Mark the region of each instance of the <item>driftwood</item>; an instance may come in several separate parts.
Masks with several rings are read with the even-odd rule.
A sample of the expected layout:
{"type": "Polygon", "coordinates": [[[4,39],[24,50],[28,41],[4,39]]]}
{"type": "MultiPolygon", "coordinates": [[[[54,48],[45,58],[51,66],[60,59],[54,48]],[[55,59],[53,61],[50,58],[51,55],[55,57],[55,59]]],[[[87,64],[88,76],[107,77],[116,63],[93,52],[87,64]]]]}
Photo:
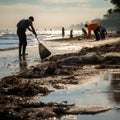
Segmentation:
{"type": "Polygon", "coordinates": [[[82,106],[84,107],[78,106],[74,106],[65,112],[67,113],[65,114],[97,114],[98,113],[107,111],[112,109],[112,107],[108,106],[102,106],[104,107],[98,106],[82,106]]]}

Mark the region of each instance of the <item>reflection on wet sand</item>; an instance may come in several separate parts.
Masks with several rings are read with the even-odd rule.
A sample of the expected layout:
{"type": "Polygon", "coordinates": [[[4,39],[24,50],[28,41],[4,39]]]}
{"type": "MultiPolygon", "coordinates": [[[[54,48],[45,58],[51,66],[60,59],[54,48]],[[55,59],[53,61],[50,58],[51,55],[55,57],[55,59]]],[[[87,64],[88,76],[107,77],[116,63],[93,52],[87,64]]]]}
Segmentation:
{"type": "Polygon", "coordinates": [[[112,101],[116,102],[117,104],[120,103],[120,74],[119,73],[116,73],[108,75],[108,80],[110,80],[110,90],[112,91],[111,96],[112,101]]]}
{"type": "Polygon", "coordinates": [[[116,92],[113,92],[113,99],[116,103],[120,103],[120,74],[112,74],[111,86],[111,90],[112,89],[116,92]]]}
{"type": "Polygon", "coordinates": [[[19,61],[20,72],[26,71],[27,69],[28,64],[27,63],[26,56],[22,56],[19,60],[19,61]]]}

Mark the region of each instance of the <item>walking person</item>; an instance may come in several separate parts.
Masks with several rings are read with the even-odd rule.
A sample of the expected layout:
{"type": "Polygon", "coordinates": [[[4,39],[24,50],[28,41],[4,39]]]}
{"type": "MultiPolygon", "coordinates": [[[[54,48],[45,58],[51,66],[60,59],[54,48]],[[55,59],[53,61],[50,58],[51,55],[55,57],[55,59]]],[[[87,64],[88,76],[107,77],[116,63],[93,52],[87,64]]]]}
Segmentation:
{"type": "Polygon", "coordinates": [[[70,32],[70,38],[73,38],[73,29],[71,29],[70,32]]]}
{"type": "Polygon", "coordinates": [[[21,58],[21,56],[25,56],[27,43],[26,31],[27,29],[33,33],[33,35],[34,33],[37,38],[37,36],[36,32],[33,26],[34,17],[32,16],[31,15],[28,19],[24,19],[20,20],[17,24],[17,34],[19,38],[19,58],[21,58]]]}
{"type": "Polygon", "coordinates": [[[62,37],[66,36],[65,35],[65,29],[66,28],[62,27],[62,37]]]}
{"type": "Polygon", "coordinates": [[[100,25],[96,23],[93,23],[89,24],[85,24],[85,27],[89,28],[88,29],[88,36],[86,37],[90,38],[91,34],[91,31],[93,31],[95,35],[96,41],[100,40],[99,30],[100,26],[100,25]]]}

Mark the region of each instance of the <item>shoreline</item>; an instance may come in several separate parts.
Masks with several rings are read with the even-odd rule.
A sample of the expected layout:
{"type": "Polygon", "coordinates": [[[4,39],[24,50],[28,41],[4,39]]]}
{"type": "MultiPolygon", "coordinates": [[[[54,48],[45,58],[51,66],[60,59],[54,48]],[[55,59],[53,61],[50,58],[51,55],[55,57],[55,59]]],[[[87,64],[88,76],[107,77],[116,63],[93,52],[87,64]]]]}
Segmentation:
{"type": "MultiPolygon", "coordinates": [[[[116,73],[120,74],[120,56],[114,53],[120,53],[120,38],[116,39],[110,39],[105,41],[93,42],[85,41],[93,44],[88,44],[82,48],[78,50],[74,49],[74,52],[71,48],[68,53],[58,54],[51,56],[45,60],[36,65],[35,64],[31,67],[27,69],[25,61],[22,62],[23,66],[22,71],[17,73],[13,75],[7,76],[1,79],[0,84],[0,90],[1,94],[0,98],[0,102],[1,108],[0,113],[5,115],[0,117],[6,119],[12,119],[16,118],[21,120],[28,119],[37,119],[39,116],[39,119],[56,118],[56,120],[59,116],[70,115],[89,114],[91,115],[96,114],[114,109],[114,107],[106,105],[102,106],[101,105],[95,106],[96,105],[88,106],[79,106],[75,104],[69,104],[65,101],[58,103],[49,101],[48,103],[41,102],[39,97],[45,96],[55,91],[50,89],[50,86],[57,90],[60,89],[67,89],[71,86],[79,86],[89,84],[95,78],[99,75],[107,73],[116,73]],[[108,52],[112,54],[107,55],[108,52]]],[[[75,40],[78,42],[72,41],[68,44],[64,43],[64,46],[81,45],[82,40],[81,42],[75,40]]],[[[26,61],[30,63],[31,58],[27,57],[26,61]]],[[[63,46],[63,42],[61,45],[59,41],[59,47],[63,46]]],[[[120,84],[117,84],[118,89],[120,84]]],[[[47,46],[49,42],[45,45],[47,46]]],[[[28,49],[32,51],[31,48],[28,49]]],[[[32,59],[32,63],[34,63],[33,61],[32,59]]]]}
{"type": "MultiPolygon", "coordinates": [[[[54,56],[54,55],[74,53],[78,53],[83,47],[92,47],[105,44],[112,43],[119,41],[120,41],[120,37],[116,38],[113,38],[107,39],[103,41],[95,41],[87,40],[89,41],[83,40],[73,40],[67,41],[69,40],[59,41],[42,41],[43,45],[44,45],[51,51],[52,55],[50,57],[54,56]]],[[[1,71],[0,78],[4,77],[11,74],[15,74],[21,71],[20,62],[18,56],[18,49],[14,49],[16,50],[2,51],[0,51],[0,69],[1,71]]],[[[38,49],[38,45],[34,46],[27,47],[27,50],[28,56],[26,56],[26,65],[27,63],[26,69],[30,67],[30,66],[34,66],[38,64],[42,64],[42,62],[39,55],[38,49]]]]}

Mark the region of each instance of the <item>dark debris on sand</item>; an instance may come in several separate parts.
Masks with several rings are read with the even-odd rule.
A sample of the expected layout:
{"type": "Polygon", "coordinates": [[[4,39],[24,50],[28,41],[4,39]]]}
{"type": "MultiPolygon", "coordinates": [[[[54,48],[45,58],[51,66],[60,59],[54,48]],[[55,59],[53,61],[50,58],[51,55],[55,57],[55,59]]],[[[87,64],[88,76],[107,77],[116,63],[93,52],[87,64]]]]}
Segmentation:
{"type": "MultiPolygon", "coordinates": [[[[59,84],[79,84],[79,80],[78,82],[75,75],[75,71],[79,71],[79,76],[82,75],[89,75],[88,70],[87,72],[83,70],[83,66],[88,65],[93,65],[97,66],[93,69],[116,68],[120,68],[120,42],[117,43],[104,45],[92,48],[83,48],[80,52],[76,53],[52,56],[49,60],[43,61],[46,63],[41,65],[37,65],[36,67],[32,67],[28,70],[18,74],[19,75],[14,75],[5,77],[1,79],[0,84],[0,120],[43,120],[48,118],[56,117],[67,114],[93,114],[105,111],[111,109],[111,107],[94,107],[88,108],[76,107],[75,105],[71,105],[67,104],[67,101],[62,103],[47,103],[30,101],[37,95],[41,96],[46,95],[52,92],[47,86],[47,85],[51,85],[54,87],[59,88],[63,88],[65,87],[60,87],[59,84]]],[[[94,74],[93,70],[90,74],[93,72],[93,74],[94,74]]]]}

